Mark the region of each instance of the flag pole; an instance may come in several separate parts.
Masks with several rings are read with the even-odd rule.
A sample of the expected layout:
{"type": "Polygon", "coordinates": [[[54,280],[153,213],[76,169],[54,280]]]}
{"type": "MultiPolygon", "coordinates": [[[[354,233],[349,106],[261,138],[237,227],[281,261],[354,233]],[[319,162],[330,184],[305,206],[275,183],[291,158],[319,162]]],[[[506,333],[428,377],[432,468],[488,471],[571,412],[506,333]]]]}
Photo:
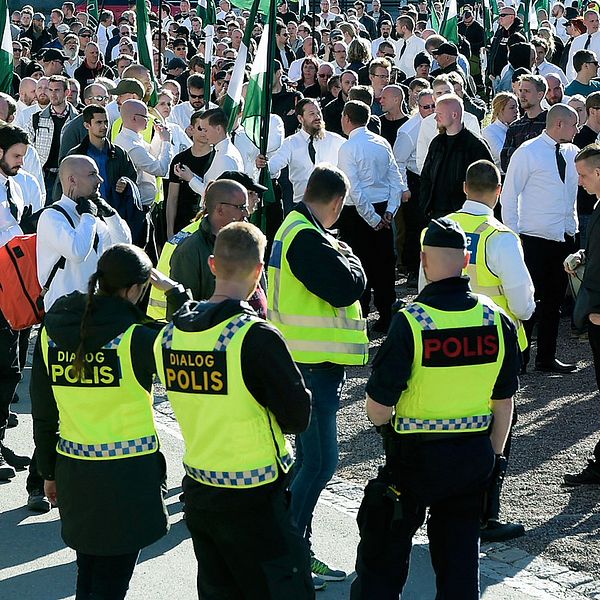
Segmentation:
{"type": "Polygon", "coordinates": [[[159,51],[158,58],[158,72],[157,76],[159,85],[162,85],[163,56],[162,43],[163,23],[162,14],[163,0],[159,0],[158,7],[159,34],[159,38],[158,51],[159,51]]]}
{"type": "Polygon", "coordinates": [[[267,49],[267,78],[268,84],[266,87],[265,101],[266,105],[266,115],[261,125],[261,146],[260,151],[262,155],[266,156],[268,144],[268,137],[270,121],[272,95],[273,75],[274,77],[273,69],[276,21],[276,4],[275,0],[271,0],[269,8],[268,22],[269,24],[269,43],[267,49]]]}

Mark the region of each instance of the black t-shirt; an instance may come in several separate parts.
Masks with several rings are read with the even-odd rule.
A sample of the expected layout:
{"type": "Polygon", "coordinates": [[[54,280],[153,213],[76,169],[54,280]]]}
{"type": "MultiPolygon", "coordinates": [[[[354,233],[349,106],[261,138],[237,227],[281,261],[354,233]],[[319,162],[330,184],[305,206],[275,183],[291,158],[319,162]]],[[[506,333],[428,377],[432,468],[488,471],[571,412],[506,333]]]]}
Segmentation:
{"type": "Polygon", "coordinates": [[[198,158],[192,154],[192,149],[189,148],[175,156],[170,166],[169,177],[170,182],[175,183],[180,183],[176,215],[174,225],[174,233],[176,233],[189,224],[193,219],[197,213],[201,197],[191,189],[188,183],[178,178],[175,174],[174,169],[175,165],[180,163],[189,167],[193,173],[201,177],[206,173],[212,159],[212,152],[198,158]]]}
{"type": "Polygon", "coordinates": [[[381,130],[381,136],[385,138],[390,144],[393,148],[396,138],[398,129],[408,120],[408,116],[404,116],[399,119],[394,120],[390,120],[384,115],[380,116],[381,130]]]}

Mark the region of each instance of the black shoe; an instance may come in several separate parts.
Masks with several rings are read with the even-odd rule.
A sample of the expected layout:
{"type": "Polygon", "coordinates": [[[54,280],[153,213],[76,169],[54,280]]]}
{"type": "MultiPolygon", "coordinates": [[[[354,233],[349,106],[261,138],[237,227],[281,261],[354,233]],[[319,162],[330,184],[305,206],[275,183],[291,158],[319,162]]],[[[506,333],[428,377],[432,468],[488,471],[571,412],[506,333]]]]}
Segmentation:
{"type": "Polygon", "coordinates": [[[16,473],[14,468],[8,464],[4,457],[1,448],[0,451],[0,481],[8,481],[15,477],[16,473]]]}
{"type": "Polygon", "coordinates": [[[31,461],[30,457],[17,455],[13,451],[2,444],[0,444],[0,449],[5,460],[7,464],[13,467],[17,470],[23,470],[28,467],[31,461]]]}
{"type": "Polygon", "coordinates": [[[52,506],[48,498],[45,496],[43,491],[37,489],[30,492],[28,497],[27,506],[29,510],[34,512],[45,513],[51,510],[52,506]]]}
{"type": "Polygon", "coordinates": [[[480,533],[481,542],[496,542],[508,540],[523,536],[525,533],[524,525],[513,523],[502,523],[496,520],[489,520],[485,526],[481,528],[480,533]]]}
{"type": "Polygon", "coordinates": [[[572,363],[563,363],[557,359],[553,359],[553,361],[549,363],[536,363],[535,367],[536,371],[547,372],[551,372],[555,373],[566,374],[571,373],[577,370],[577,365],[572,363]]]}
{"type": "Polygon", "coordinates": [[[592,462],[588,460],[589,464],[580,473],[572,474],[565,474],[563,477],[565,485],[572,486],[600,484],[600,474],[593,466],[592,462]]]}
{"type": "Polygon", "coordinates": [[[17,414],[11,411],[10,413],[9,411],[9,415],[7,423],[7,428],[13,428],[17,426],[18,424],[18,418],[17,414]]]}

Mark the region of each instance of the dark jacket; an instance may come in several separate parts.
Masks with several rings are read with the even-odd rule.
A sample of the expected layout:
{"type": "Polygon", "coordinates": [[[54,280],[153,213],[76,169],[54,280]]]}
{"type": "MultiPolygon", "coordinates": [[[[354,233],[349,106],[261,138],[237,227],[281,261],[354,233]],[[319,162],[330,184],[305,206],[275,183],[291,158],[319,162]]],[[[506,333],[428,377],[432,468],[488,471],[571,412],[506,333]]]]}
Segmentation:
{"type": "Polygon", "coordinates": [[[587,239],[585,251],[585,269],[582,284],[587,292],[586,298],[587,306],[585,313],[596,312],[600,312],[600,206],[596,206],[591,216],[587,226],[587,239]]]}
{"type": "MultiPolygon", "coordinates": [[[[577,211],[578,215],[588,215],[592,214],[594,206],[598,199],[595,195],[588,193],[582,185],[578,186],[577,201],[577,211]]],[[[584,125],[578,133],[574,136],[573,142],[578,148],[582,149],[588,145],[596,142],[597,137],[597,133],[587,125],[584,125]]]]}
{"type": "Polygon", "coordinates": [[[283,66],[284,62],[281,58],[282,54],[286,56],[288,65],[290,65],[296,59],[296,55],[288,45],[287,45],[281,50],[278,48],[275,49],[275,58],[280,61],[283,66]]]}
{"type": "Polygon", "coordinates": [[[272,112],[281,117],[284,123],[285,134],[286,138],[297,131],[300,125],[295,113],[295,108],[298,100],[302,98],[302,94],[283,85],[282,91],[277,93],[272,93],[272,112]]]}
{"type": "Polygon", "coordinates": [[[29,38],[31,41],[31,56],[33,57],[47,44],[52,41],[52,36],[45,27],[40,35],[36,37],[33,30],[33,25],[31,25],[26,31],[20,34],[19,38],[29,38]]]}
{"type": "Polygon", "coordinates": [[[362,17],[359,18],[359,22],[364,26],[372,41],[378,37],[378,29],[376,21],[371,16],[366,13],[364,13],[362,17]]]}
{"type": "MultiPolygon", "coordinates": [[[[377,19],[376,18],[377,31],[380,32],[381,28],[381,23],[386,20],[390,21],[394,25],[394,20],[389,12],[385,11],[386,10],[381,10],[377,19]]],[[[372,10],[368,14],[375,20],[375,17],[372,10]]]]}
{"type": "Polygon", "coordinates": [[[499,77],[503,68],[508,63],[508,39],[513,33],[521,32],[522,28],[522,23],[519,17],[516,17],[509,31],[502,27],[498,28],[491,42],[488,58],[488,74],[499,77]]]}
{"type": "Polygon", "coordinates": [[[115,79],[115,73],[110,67],[105,65],[100,61],[95,68],[91,68],[85,61],[74,71],[74,77],[79,83],[82,91],[98,77],[106,77],[109,79],[115,79]]]}
{"type": "Polygon", "coordinates": [[[490,151],[486,143],[464,127],[456,136],[450,136],[443,134],[437,135],[430,144],[421,175],[421,182],[419,202],[421,209],[426,216],[434,218],[444,216],[461,208],[466,198],[463,189],[463,185],[468,167],[474,162],[481,159],[493,161],[490,151]]]}
{"type": "MultiPolygon", "coordinates": [[[[81,460],[56,454],[59,413],[42,355],[39,338],[34,351],[30,388],[38,470],[43,479],[56,480],[63,539],[67,545],[83,553],[95,555],[119,555],[134,552],[160,539],[168,531],[168,516],[161,495],[160,486],[165,476],[166,466],[161,453],[110,460],[81,460]]],[[[151,392],[155,368],[152,346],[161,325],[149,319],[135,306],[121,298],[96,296],[86,335],[86,351],[96,351],[135,324],[139,324],[133,334],[131,346],[131,359],[136,382],[151,392]]],[[[86,303],[86,296],[78,291],[58,299],[46,315],[44,326],[50,338],[61,349],[73,352],[78,348],[81,322],[86,303]]],[[[186,297],[181,290],[177,290],[180,305],[186,297]]],[[[124,380],[121,385],[126,389],[128,383],[124,380]]]]}
{"type": "Polygon", "coordinates": [[[341,90],[337,98],[327,104],[322,111],[327,131],[336,133],[344,136],[341,125],[341,118],[345,102],[342,96],[341,90]]]}

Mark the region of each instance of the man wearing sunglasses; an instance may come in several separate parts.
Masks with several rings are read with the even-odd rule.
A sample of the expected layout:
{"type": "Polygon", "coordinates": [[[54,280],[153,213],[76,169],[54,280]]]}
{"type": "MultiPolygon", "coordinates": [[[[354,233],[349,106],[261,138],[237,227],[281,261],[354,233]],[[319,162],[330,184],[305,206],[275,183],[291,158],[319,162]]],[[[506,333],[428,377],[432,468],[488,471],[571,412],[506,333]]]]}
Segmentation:
{"type": "Polygon", "coordinates": [[[599,65],[597,57],[594,52],[587,50],[578,50],[573,57],[573,65],[577,74],[576,76],[566,88],[565,93],[570,96],[577,94],[583,95],[585,97],[594,92],[600,91],[600,81],[596,80],[599,65]]]}
{"type": "Polygon", "coordinates": [[[491,79],[494,80],[500,77],[504,67],[508,62],[508,40],[511,35],[522,31],[522,23],[519,17],[517,17],[515,9],[512,7],[504,6],[501,11],[498,18],[498,27],[493,37],[488,55],[488,73],[491,79]]]}

